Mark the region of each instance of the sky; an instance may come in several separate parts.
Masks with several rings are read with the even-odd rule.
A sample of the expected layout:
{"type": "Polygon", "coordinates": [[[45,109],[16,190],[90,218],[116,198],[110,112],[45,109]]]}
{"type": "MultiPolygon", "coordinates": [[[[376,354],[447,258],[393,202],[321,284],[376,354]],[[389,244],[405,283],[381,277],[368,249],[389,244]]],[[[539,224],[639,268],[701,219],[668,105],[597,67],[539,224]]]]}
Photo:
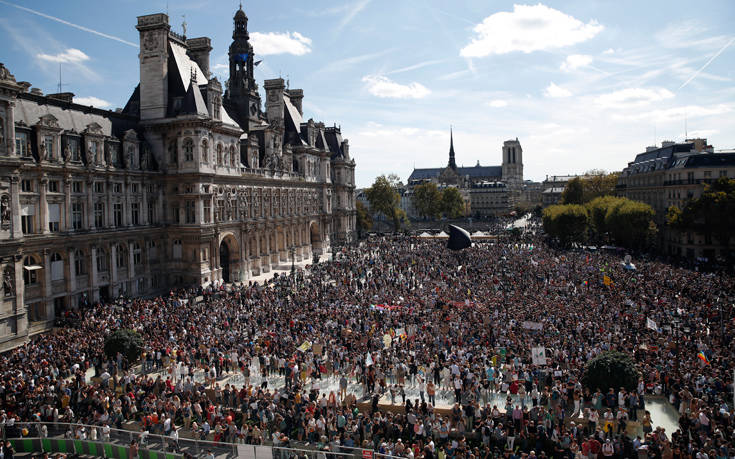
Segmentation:
{"type": "MultiPolygon", "coordinates": [[[[611,1],[573,0],[520,3],[484,0],[311,0],[260,0],[243,2],[257,60],[264,60],[256,69],[257,82],[281,76],[294,88],[304,89],[304,118],[340,126],[356,162],[356,186],[369,186],[379,174],[396,173],[405,181],[414,167],[444,167],[448,161],[449,131],[452,125],[457,165],[500,165],[502,141],[518,138],[523,148],[524,179],[543,180],[546,175],[582,173],[591,169],[620,170],[647,146],[663,141],[705,136],[716,149],[735,149],[735,1],[611,1]]],[[[227,79],[227,50],[232,38],[232,19],[239,2],[179,0],[61,1],[0,0],[0,59],[19,81],[28,81],[46,93],[57,92],[61,65],[62,90],[75,93],[77,102],[109,109],[123,107],[139,80],[137,16],[167,11],[172,30],[192,37],[207,36],[212,39],[211,68],[222,83],[227,79]]]]}

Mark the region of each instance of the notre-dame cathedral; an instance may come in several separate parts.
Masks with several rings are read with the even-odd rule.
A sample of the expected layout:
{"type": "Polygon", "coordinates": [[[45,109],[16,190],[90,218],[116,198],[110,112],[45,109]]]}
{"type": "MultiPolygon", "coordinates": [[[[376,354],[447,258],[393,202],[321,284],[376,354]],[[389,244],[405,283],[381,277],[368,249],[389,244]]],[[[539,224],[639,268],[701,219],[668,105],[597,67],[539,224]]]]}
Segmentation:
{"type": "Polygon", "coordinates": [[[68,308],[125,295],[153,295],[171,287],[245,281],[282,263],[308,258],[355,236],[354,161],[338,127],[303,119],[303,90],[287,88],[282,79],[265,80],[265,105],[261,101],[254,74],[256,52],[250,43],[246,15],[240,8],[234,16],[233,40],[229,49],[230,73],[226,89],[210,72],[210,38],[189,38],[172,32],[165,13],[138,17],[140,81],[123,110],[109,111],[76,104],[71,93],[47,94],[18,79],[0,63],[0,271],[3,280],[0,295],[0,351],[18,344],[34,333],[51,328],[55,315],[68,308]]]}

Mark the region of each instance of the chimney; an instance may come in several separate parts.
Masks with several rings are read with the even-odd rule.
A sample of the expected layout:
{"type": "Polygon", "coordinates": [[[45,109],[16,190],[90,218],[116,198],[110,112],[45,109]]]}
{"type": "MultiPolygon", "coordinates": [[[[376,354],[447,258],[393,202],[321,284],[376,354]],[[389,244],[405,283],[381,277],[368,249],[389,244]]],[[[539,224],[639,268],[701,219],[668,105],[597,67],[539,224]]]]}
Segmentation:
{"type": "Polygon", "coordinates": [[[210,75],[209,65],[210,61],[210,51],[212,50],[210,37],[199,37],[199,38],[186,39],[186,43],[188,50],[187,55],[197,63],[206,78],[209,79],[210,75]]]}
{"type": "Polygon", "coordinates": [[[47,96],[48,98],[57,100],[65,102],[72,103],[73,101],[74,94],[70,92],[61,92],[63,93],[59,93],[49,94],[47,96]]]}
{"type": "Polygon", "coordinates": [[[291,102],[302,116],[303,116],[302,102],[304,94],[302,89],[289,89],[288,92],[291,102]]]}

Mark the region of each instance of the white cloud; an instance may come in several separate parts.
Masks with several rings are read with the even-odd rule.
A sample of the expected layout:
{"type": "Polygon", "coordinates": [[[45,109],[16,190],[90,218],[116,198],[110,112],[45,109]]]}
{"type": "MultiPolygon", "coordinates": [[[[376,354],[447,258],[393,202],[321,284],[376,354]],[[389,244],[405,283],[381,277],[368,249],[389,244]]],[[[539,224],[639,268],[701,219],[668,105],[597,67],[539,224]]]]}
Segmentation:
{"type": "Polygon", "coordinates": [[[651,122],[663,123],[670,122],[682,122],[685,118],[689,120],[699,118],[717,115],[721,115],[732,111],[732,106],[722,104],[712,106],[706,106],[692,105],[662,109],[657,109],[644,112],[638,112],[624,115],[620,114],[613,117],[619,120],[636,121],[645,120],[651,122]]]}
{"type": "Polygon", "coordinates": [[[674,94],[670,91],[664,88],[656,88],[652,89],[644,88],[626,88],[626,89],[615,91],[611,93],[600,95],[594,101],[599,105],[606,108],[615,108],[619,109],[640,107],[645,106],[653,102],[658,102],[667,99],[673,98],[674,94]]]}
{"type": "Polygon", "coordinates": [[[564,62],[560,66],[561,70],[569,72],[583,67],[589,66],[593,60],[592,56],[588,55],[577,54],[573,54],[568,56],[564,62]]]}
{"type": "Polygon", "coordinates": [[[497,100],[493,100],[488,103],[489,106],[495,108],[500,108],[504,107],[508,105],[507,101],[499,99],[495,99],[497,100]]]}
{"type": "Polygon", "coordinates": [[[255,53],[259,55],[291,54],[300,56],[311,52],[311,46],[312,40],[304,36],[297,32],[287,32],[283,33],[273,32],[264,33],[256,32],[251,32],[250,37],[255,53]]]}
{"type": "Polygon", "coordinates": [[[554,98],[560,98],[569,97],[573,94],[569,90],[561,87],[552,82],[551,82],[544,91],[544,96],[554,98]]]}
{"type": "Polygon", "coordinates": [[[78,49],[74,48],[69,48],[64,51],[55,55],[42,53],[37,54],[36,57],[39,59],[50,62],[65,63],[72,63],[77,64],[89,60],[89,56],[82,51],[78,49]]]}
{"type": "Polygon", "coordinates": [[[615,53],[615,50],[612,48],[608,48],[607,50],[603,51],[602,55],[603,54],[606,55],[610,55],[615,53]]]}
{"type": "Polygon", "coordinates": [[[470,43],[460,51],[460,55],[466,57],[483,57],[493,54],[502,54],[518,51],[529,53],[534,51],[557,48],[573,45],[591,39],[605,28],[593,19],[586,24],[575,18],[562,12],[539,3],[535,5],[514,5],[513,12],[499,12],[487,17],[479,24],[474,27],[475,36],[470,43]]]}
{"type": "Polygon", "coordinates": [[[216,72],[221,71],[229,70],[229,64],[217,64],[212,67],[212,70],[216,72]]]}
{"type": "Polygon", "coordinates": [[[382,98],[415,99],[419,99],[425,97],[432,92],[420,83],[413,82],[406,85],[395,82],[384,76],[380,75],[366,75],[361,79],[366,85],[367,90],[373,95],[382,98]]]}
{"type": "Polygon", "coordinates": [[[102,99],[92,96],[87,97],[74,97],[74,103],[89,106],[93,106],[99,108],[105,108],[111,106],[111,103],[102,99]]]}

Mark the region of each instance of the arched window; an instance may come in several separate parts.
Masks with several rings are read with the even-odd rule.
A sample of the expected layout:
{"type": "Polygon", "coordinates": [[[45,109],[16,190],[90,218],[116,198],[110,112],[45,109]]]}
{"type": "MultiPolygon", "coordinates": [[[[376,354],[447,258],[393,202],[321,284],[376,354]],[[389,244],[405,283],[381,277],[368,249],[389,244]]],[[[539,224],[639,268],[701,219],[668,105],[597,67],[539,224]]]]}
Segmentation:
{"type": "Polygon", "coordinates": [[[75,274],[77,276],[86,275],[86,264],[85,255],[82,250],[77,249],[74,254],[75,274]]]}
{"type": "Polygon", "coordinates": [[[201,160],[204,164],[208,162],[208,143],[206,139],[203,139],[201,145],[201,160]]]}
{"type": "Polygon", "coordinates": [[[230,146],[230,162],[232,167],[235,167],[237,164],[237,159],[235,153],[235,148],[234,146],[230,146]]]}
{"type": "Polygon", "coordinates": [[[109,266],[107,254],[103,248],[99,248],[97,251],[96,256],[97,272],[107,272],[109,266]]]}
{"type": "Polygon", "coordinates": [[[38,272],[43,268],[38,263],[37,259],[34,256],[30,255],[25,258],[23,263],[24,273],[24,285],[34,285],[38,283],[38,272]]]}
{"type": "Polygon", "coordinates": [[[223,164],[223,148],[222,144],[218,144],[217,147],[217,165],[220,166],[223,164]]]}
{"type": "Polygon", "coordinates": [[[183,149],[185,157],[185,161],[193,161],[194,155],[193,157],[194,147],[193,142],[191,138],[185,138],[184,142],[183,143],[183,149]]]}
{"type": "Polygon", "coordinates": [[[59,253],[53,253],[50,258],[51,264],[51,281],[62,280],[64,277],[64,272],[63,259],[59,253]]]}
{"type": "Polygon", "coordinates": [[[118,244],[116,248],[116,264],[117,268],[126,268],[128,263],[127,260],[127,250],[124,244],[118,244]]]}
{"type": "Polygon", "coordinates": [[[133,262],[135,266],[139,266],[140,265],[142,261],[142,257],[141,253],[142,253],[140,244],[136,242],[133,246],[133,262]]]}

